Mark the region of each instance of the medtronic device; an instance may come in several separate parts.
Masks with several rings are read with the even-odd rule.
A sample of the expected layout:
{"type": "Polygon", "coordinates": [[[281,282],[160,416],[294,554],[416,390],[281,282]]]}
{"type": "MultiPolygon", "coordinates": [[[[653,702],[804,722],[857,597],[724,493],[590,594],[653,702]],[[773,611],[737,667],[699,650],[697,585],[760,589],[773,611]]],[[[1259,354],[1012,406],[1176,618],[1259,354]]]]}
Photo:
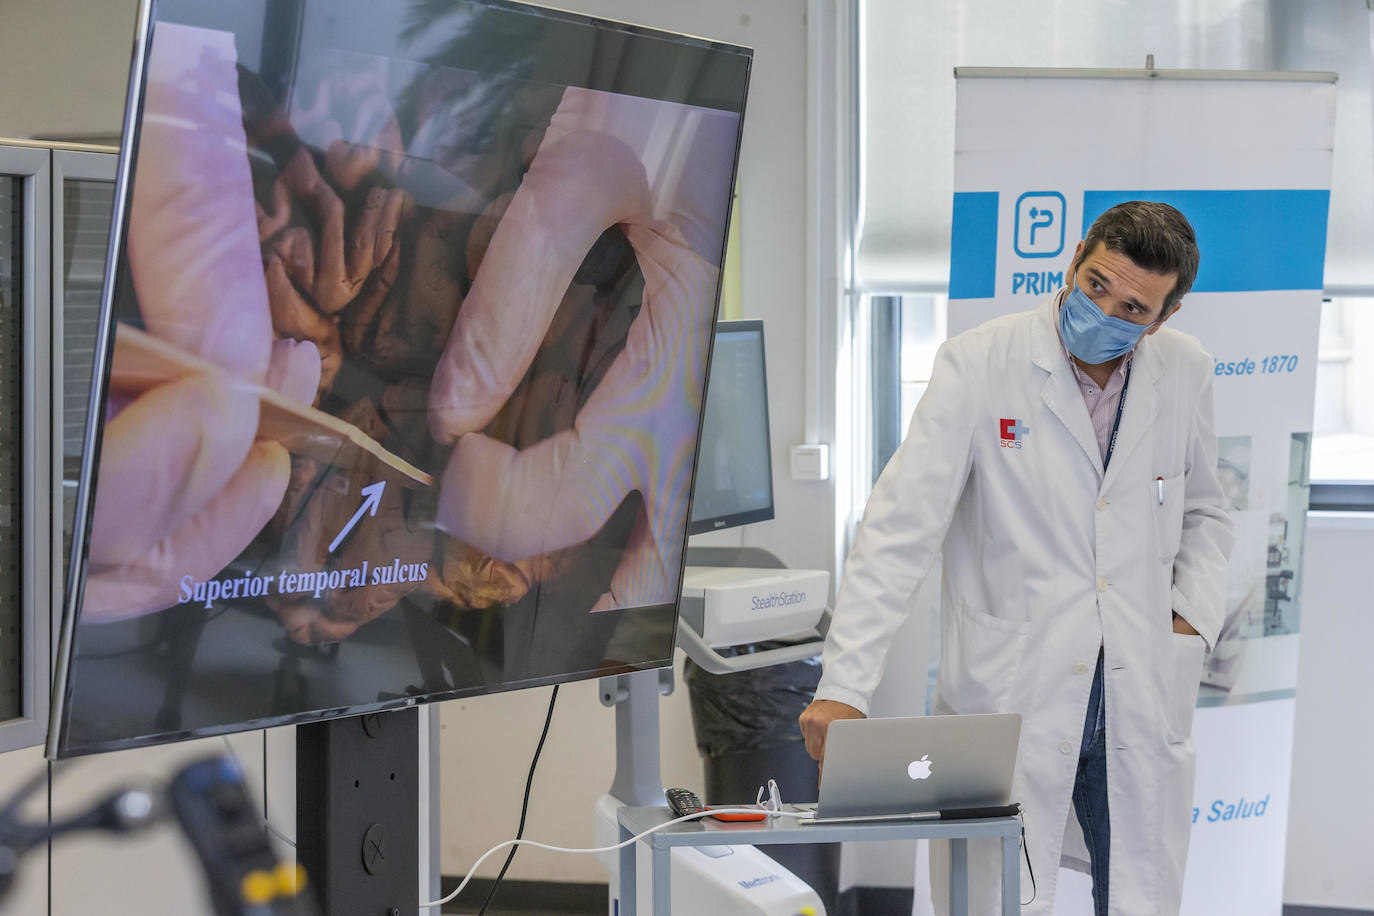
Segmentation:
{"type": "Polygon", "coordinates": [[[826,608],[829,594],[829,572],[822,570],[689,566],[684,573],[681,612],[682,620],[694,629],[708,646],[717,648],[780,638],[813,630],[826,608]]]}

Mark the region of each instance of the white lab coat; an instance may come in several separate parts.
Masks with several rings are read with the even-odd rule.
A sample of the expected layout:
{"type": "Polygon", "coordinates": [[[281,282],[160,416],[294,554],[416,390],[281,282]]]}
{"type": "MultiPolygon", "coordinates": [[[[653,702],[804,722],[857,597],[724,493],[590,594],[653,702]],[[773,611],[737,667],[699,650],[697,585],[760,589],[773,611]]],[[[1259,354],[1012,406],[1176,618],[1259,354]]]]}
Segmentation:
{"type": "MultiPolygon", "coordinates": [[[[909,599],[943,548],[942,636],[935,712],[943,714],[1015,712],[1024,716],[1012,798],[1024,806],[1027,844],[1039,891],[1027,914],[1051,914],[1086,710],[1099,645],[1104,649],[1111,847],[1109,884],[1112,914],[1162,916],[1179,908],[1191,819],[1195,750],[1190,734],[1205,648],[1213,646],[1223,622],[1227,558],[1234,537],[1215,472],[1211,359],[1192,337],[1164,328],[1137,345],[1115,451],[1106,474],[1089,415],[1056,329],[1056,295],[1036,310],[994,320],[945,343],[905,440],[874,487],[837,596],[817,698],[841,701],[864,710],[887,662],[887,651],[909,599]],[[1202,638],[1172,633],[1172,610],[1198,629],[1202,638]],[[1025,432],[1017,443],[1002,439],[1002,419],[1014,420],[1025,432]]],[[[996,913],[999,857],[995,845],[970,844],[971,912],[996,913]]],[[[931,849],[936,908],[946,908],[944,850],[931,849]]],[[[1031,888],[1022,862],[1023,901],[1031,888]]]]}

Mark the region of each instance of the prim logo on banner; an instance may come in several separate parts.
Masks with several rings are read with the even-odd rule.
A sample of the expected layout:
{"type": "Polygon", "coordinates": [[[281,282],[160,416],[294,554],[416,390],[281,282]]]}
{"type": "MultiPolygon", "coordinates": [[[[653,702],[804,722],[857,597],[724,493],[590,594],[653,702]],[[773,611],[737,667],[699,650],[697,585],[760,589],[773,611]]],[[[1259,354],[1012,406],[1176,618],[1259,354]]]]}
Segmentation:
{"type": "MultiPolygon", "coordinates": [[[[1057,257],[1063,252],[1065,241],[1066,204],[1063,194],[1055,191],[1030,191],[1020,195],[1016,200],[1014,226],[1014,252],[1020,259],[1041,259],[1057,257]]],[[[1062,271],[1043,270],[1025,270],[1012,273],[1012,295],[1046,295],[1063,285],[1064,275],[1062,271]]]]}

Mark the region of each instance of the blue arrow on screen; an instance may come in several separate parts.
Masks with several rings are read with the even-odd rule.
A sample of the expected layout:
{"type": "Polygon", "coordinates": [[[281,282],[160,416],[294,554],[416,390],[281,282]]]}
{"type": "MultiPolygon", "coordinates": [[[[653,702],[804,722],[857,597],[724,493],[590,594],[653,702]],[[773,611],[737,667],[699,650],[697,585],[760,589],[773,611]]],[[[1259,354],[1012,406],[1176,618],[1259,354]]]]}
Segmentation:
{"type": "Polygon", "coordinates": [[[332,554],[365,514],[375,518],[385,486],[385,481],[380,481],[367,487],[362,488],[360,492],[367,497],[363,503],[335,538],[329,545],[328,552],[332,554]]]}

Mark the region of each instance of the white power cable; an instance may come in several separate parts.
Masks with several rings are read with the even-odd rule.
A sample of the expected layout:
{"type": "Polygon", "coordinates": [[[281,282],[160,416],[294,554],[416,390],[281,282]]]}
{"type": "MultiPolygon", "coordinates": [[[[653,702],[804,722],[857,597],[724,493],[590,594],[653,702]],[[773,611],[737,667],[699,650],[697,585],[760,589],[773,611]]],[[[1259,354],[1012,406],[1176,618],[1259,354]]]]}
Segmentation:
{"type": "MultiPolygon", "coordinates": [[[[503,849],[517,845],[526,845],[550,851],[574,854],[598,854],[616,851],[634,843],[649,835],[660,831],[679,823],[720,814],[760,814],[760,807],[732,807],[712,809],[676,818],[650,828],[615,845],[596,848],[567,848],[524,839],[505,841],[493,847],[478,858],[457,888],[439,900],[419,904],[422,909],[441,906],[453,900],[464,890],[482,863],[489,857],[503,849]]],[[[813,811],[800,811],[765,810],[766,815],[809,819],[815,816],[813,811]]]]}
{"type": "MultiPolygon", "coordinates": [[[[550,851],[574,854],[598,854],[616,851],[676,824],[720,814],[738,814],[757,815],[762,810],[769,818],[775,816],[808,819],[815,816],[813,811],[787,811],[769,807],[755,807],[716,808],[676,818],[650,828],[615,845],[595,848],[576,848],[562,847],[526,839],[508,840],[494,846],[477,859],[458,886],[446,896],[438,900],[419,904],[422,909],[442,906],[456,898],[466,887],[483,862],[497,852],[513,846],[525,845],[550,851]]],[[[292,848],[296,848],[296,843],[272,825],[264,813],[260,818],[269,833],[292,848]]],[[[242,770],[242,765],[235,750],[226,735],[222,737],[223,742],[229,754],[242,770]]],[[[770,785],[773,799],[776,799],[776,783],[770,785]]]]}
{"type": "MultiPolygon", "coordinates": [[[[268,832],[274,837],[292,849],[296,848],[296,842],[272,825],[265,810],[260,814],[260,819],[268,832]]],[[[229,739],[227,735],[222,737],[223,742],[230,756],[241,771],[243,771],[243,764],[229,739]]]]}

